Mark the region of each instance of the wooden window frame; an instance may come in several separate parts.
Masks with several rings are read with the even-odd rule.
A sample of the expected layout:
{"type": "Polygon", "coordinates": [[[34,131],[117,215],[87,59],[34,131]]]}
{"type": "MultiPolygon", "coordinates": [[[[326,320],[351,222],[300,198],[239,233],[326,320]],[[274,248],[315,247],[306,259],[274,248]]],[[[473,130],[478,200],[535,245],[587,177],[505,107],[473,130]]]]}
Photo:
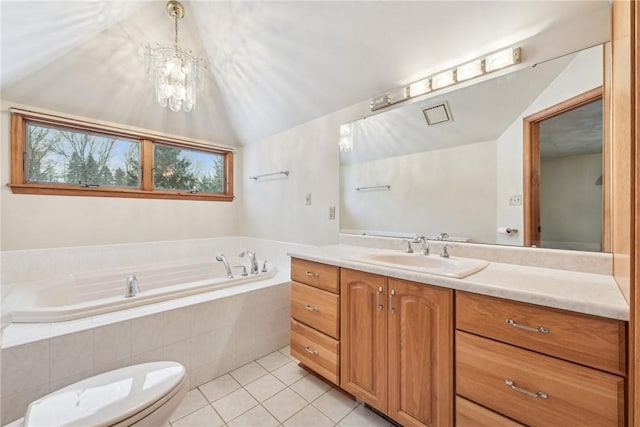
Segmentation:
{"type": "Polygon", "coordinates": [[[8,185],[15,194],[133,198],[188,200],[213,201],[233,201],[233,150],[138,130],[132,130],[86,120],[11,109],[11,181],[8,185]],[[57,126],[68,129],[96,133],[107,136],[124,138],[140,142],[140,167],[141,173],[140,188],[113,187],[83,187],[79,184],[27,182],[25,157],[27,149],[26,127],[28,123],[57,126]],[[169,146],[222,155],[226,185],[223,193],[192,192],[181,190],[159,190],[153,188],[153,159],[154,143],[169,146]]]}

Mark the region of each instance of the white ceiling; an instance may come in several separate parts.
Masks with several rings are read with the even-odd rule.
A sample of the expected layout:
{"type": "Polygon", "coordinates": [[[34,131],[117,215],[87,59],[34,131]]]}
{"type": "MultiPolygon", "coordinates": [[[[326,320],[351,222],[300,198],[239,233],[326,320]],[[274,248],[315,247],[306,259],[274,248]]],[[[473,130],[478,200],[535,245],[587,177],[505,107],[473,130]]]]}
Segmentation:
{"type": "Polygon", "coordinates": [[[384,91],[496,49],[517,43],[522,46],[526,62],[545,59],[607,40],[609,2],[589,1],[483,1],[401,2],[397,1],[315,2],[255,2],[185,1],[186,15],[180,26],[180,44],[206,57],[208,65],[207,91],[199,97],[196,112],[174,113],[155,105],[150,84],[144,81],[142,53],[146,43],[170,44],[173,25],[164,12],[164,1],[1,1],[1,97],[8,101],[227,144],[250,143],[309,120],[364,101],[384,91]]]}

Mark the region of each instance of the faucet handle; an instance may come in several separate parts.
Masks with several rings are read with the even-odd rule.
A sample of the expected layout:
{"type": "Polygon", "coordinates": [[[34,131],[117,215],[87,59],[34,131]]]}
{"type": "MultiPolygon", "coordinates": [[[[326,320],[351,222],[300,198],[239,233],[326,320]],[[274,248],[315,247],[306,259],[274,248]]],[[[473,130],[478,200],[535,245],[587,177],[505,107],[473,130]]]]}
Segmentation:
{"type": "Polygon", "coordinates": [[[449,243],[445,243],[442,248],[440,255],[442,257],[449,258],[450,256],[448,251],[448,247],[453,247],[456,245],[449,243]]]}
{"type": "Polygon", "coordinates": [[[268,272],[267,271],[267,260],[264,260],[261,272],[264,273],[268,272]]]}
{"type": "Polygon", "coordinates": [[[235,265],[234,268],[242,268],[242,271],[241,276],[248,276],[248,275],[247,271],[246,266],[242,265],[235,265]]]}
{"type": "Polygon", "coordinates": [[[412,253],[414,252],[412,247],[411,246],[411,240],[405,240],[406,246],[404,251],[407,253],[412,253]]]}

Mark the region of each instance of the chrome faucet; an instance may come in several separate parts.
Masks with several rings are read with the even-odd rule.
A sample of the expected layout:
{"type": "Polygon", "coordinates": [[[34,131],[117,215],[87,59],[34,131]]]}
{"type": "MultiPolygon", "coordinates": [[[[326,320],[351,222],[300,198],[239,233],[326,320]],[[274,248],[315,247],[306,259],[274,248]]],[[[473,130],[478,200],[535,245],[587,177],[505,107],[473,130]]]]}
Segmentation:
{"type": "Polygon", "coordinates": [[[404,252],[408,253],[412,253],[414,252],[412,247],[411,246],[411,240],[406,240],[405,242],[406,244],[406,248],[405,246],[404,252]]]}
{"type": "Polygon", "coordinates": [[[127,277],[126,281],[126,285],[125,298],[128,298],[133,297],[140,293],[140,290],[138,281],[137,277],[133,274],[129,274],[127,277]]]}
{"type": "Polygon", "coordinates": [[[244,251],[239,254],[240,257],[248,256],[248,257],[250,261],[250,273],[253,274],[258,274],[259,272],[259,268],[255,252],[249,251],[244,251]]]}
{"type": "Polygon", "coordinates": [[[433,240],[437,240],[441,241],[449,237],[448,233],[444,232],[442,232],[437,235],[438,236],[433,237],[432,241],[433,240]]]}
{"type": "Polygon", "coordinates": [[[417,236],[413,241],[413,243],[420,243],[421,245],[420,253],[425,256],[429,255],[430,251],[428,240],[425,236],[417,236]]]}
{"type": "Polygon", "coordinates": [[[233,277],[229,264],[225,256],[221,253],[216,256],[216,260],[223,263],[225,270],[227,279],[232,279],[233,277]]]}
{"type": "Polygon", "coordinates": [[[455,246],[449,243],[445,243],[442,248],[440,255],[440,256],[445,258],[449,258],[450,256],[448,252],[448,247],[450,247],[455,246]]]}

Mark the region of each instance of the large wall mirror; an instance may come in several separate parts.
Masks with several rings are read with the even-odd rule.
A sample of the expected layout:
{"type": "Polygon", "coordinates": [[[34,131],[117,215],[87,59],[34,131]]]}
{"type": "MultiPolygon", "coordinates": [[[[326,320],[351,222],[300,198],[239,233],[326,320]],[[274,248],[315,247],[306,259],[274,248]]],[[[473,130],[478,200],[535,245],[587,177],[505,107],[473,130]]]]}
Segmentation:
{"type": "Polygon", "coordinates": [[[399,236],[422,235],[458,241],[593,251],[609,251],[608,145],[603,136],[603,90],[605,46],[599,45],[440,95],[434,94],[428,98],[341,126],[341,193],[340,226],[343,233],[399,236]]]}

